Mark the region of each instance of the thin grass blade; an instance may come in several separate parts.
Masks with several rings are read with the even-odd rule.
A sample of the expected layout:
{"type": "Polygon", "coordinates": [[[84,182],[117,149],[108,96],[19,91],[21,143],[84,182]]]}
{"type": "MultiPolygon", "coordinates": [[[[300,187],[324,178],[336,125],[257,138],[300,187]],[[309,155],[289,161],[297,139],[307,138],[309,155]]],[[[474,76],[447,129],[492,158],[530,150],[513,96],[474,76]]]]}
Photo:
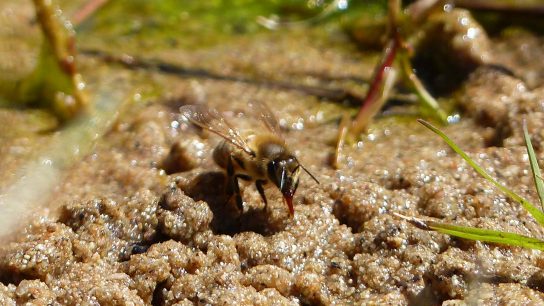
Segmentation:
{"type": "Polygon", "coordinates": [[[523,129],[526,146],[529,158],[531,168],[536,188],[542,208],[544,209],[544,184],[541,178],[542,177],[541,173],[536,156],[527,128],[526,122],[524,120],[523,125],[523,129]]]}
{"type": "Polygon", "coordinates": [[[432,131],[438,135],[458,154],[478,173],[515,201],[519,202],[535,219],[540,225],[544,227],[544,214],[541,210],[534,206],[531,202],[515,193],[515,192],[509,189],[494,179],[474,161],[461,149],[446,135],[441,131],[428,122],[422,119],[418,119],[418,123],[419,122],[432,131]]]}
{"type": "Polygon", "coordinates": [[[416,218],[407,217],[402,215],[396,214],[398,216],[402,218],[421,229],[434,231],[465,239],[502,244],[512,246],[518,246],[531,249],[540,250],[544,250],[544,241],[534,238],[513,233],[463,226],[449,224],[431,221],[427,221],[416,218]]]}
{"type": "Polygon", "coordinates": [[[449,224],[435,222],[431,222],[427,225],[435,231],[466,239],[503,244],[513,246],[519,246],[521,247],[539,250],[544,250],[544,241],[535,238],[507,232],[470,227],[453,225],[449,224]]]}

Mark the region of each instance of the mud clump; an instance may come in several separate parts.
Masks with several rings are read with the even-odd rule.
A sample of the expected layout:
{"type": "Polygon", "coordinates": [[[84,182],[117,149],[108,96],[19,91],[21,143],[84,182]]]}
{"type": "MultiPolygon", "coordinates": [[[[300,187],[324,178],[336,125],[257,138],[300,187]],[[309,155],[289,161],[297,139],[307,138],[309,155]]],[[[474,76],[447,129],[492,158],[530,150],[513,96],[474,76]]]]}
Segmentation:
{"type": "Polygon", "coordinates": [[[68,227],[62,224],[54,223],[42,224],[32,228],[26,236],[26,242],[21,244],[12,244],[3,250],[0,265],[1,266],[0,273],[3,282],[17,283],[25,279],[35,279],[44,280],[50,277],[58,277],[67,271],[66,270],[75,260],[72,250],[74,246],[72,242],[75,235],[73,231],[68,227]]]}
{"type": "Polygon", "coordinates": [[[211,230],[209,226],[213,217],[212,213],[207,204],[201,201],[196,202],[187,196],[178,188],[173,188],[164,194],[160,202],[161,208],[158,213],[158,220],[161,233],[166,236],[181,242],[186,243],[190,242],[196,234],[211,230]]]}
{"type": "Polygon", "coordinates": [[[422,78],[436,93],[448,93],[456,89],[466,78],[469,74],[481,65],[493,63],[494,59],[490,40],[485,31],[474,19],[469,11],[462,9],[454,9],[450,12],[446,13],[441,12],[432,14],[422,26],[420,31],[417,35],[419,40],[413,61],[418,73],[422,78]]]}

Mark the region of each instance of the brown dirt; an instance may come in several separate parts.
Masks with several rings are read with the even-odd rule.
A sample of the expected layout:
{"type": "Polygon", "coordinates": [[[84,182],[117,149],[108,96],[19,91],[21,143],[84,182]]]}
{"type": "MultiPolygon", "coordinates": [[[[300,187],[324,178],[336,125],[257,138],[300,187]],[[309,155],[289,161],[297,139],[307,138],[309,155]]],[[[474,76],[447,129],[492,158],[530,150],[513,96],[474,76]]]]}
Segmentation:
{"type": "MultiPolygon", "coordinates": [[[[544,239],[543,229],[519,206],[477,175],[439,139],[412,120],[386,116],[377,120],[363,140],[346,150],[345,167],[333,171],[327,164],[337,125],[326,118],[341,108],[299,92],[265,88],[250,83],[169,76],[153,74],[154,82],[165,83],[162,98],[135,107],[120,118],[89,155],[71,167],[50,202],[59,212],[35,219],[15,241],[2,247],[0,262],[0,304],[138,305],[143,304],[280,305],[377,304],[381,305],[486,304],[544,304],[543,256],[538,251],[467,241],[418,229],[391,214],[395,212],[412,216],[426,216],[458,224],[505,230],[544,239]],[[264,101],[274,109],[287,131],[287,140],[306,167],[320,179],[320,186],[305,175],[295,198],[295,216],[292,220],[276,189],[268,187],[269,206],[266,211],[253,184],[242,185],[246,207],[241,215],[233,205],[225,205],[224,175],[213,163],[210,153],[217,139],[178,120],[178,105],[206,102],[244,125],[245,118],[237,119],[250,99],[264,101]]],[[[492,68],[481,67],[470,76],[456,96],[462,109],[462,121],[444,130],[495,177],[508,186],[537,202],[521,135],[521,119],[526,118],[539,156],[543,156],[544,83],[541,77],[542,47],[539,52],[523,53],[535,65],[514,66],[532,85],[492,68]]],[[[327,84],[350,86],[347,78],[370,69],[348,50],[333,52],[317,47],[310,38],[292,39],[273,34],[253,40],[175,56],[180,63],[190,59],[223,74],[235,74],[250,68],[264,76],[285,76],[295,83],[321,84],[320,76],[328,76],[327,84]]],[[[520,44],[543,45],[542,38],[530,36],[526,41],[508,36],[492,43],[524,50],[520,44]]],[[[508,47],[497,48],[498,58],[509,59],[508,47]]]]}

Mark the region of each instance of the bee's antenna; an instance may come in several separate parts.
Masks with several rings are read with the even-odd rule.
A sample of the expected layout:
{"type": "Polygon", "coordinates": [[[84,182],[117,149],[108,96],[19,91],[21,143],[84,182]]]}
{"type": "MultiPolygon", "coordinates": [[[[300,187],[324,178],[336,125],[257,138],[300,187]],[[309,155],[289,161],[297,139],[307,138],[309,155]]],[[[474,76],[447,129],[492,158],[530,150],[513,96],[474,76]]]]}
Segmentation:
{"type": "Polygon", "coordinates": [[[306,169],[303,165],[299,163],[299,164],[306,173],[310,175],[308,176],[312,176],[311,177],[317,184],[321,184],[320,183],[314,175],[306,169]]]}

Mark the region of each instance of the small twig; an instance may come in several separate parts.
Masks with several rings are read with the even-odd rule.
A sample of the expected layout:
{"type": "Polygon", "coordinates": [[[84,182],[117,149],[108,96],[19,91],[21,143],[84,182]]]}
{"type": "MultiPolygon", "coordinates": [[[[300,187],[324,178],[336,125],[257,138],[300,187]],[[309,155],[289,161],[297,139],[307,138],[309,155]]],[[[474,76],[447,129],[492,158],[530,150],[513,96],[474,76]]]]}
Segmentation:
{"type": "Polygon", "coordinates": [[[410,217],[394,212],[392,212],[393,215],[402,219],[406,221],[420,229],[428,231],[432,230],[424,220],[414,217],[410,217]]]}
{"type": "Polygon", "coordinates": [[[343,150],[346,139],[348,135],[350,120],[349,116],[346,112],[342,117],[340,123],[338,131],[337,138],[336,148],[331,162],[331,166],[335,169],[339,169],[342,162],[343,154],[343,150]]]}

